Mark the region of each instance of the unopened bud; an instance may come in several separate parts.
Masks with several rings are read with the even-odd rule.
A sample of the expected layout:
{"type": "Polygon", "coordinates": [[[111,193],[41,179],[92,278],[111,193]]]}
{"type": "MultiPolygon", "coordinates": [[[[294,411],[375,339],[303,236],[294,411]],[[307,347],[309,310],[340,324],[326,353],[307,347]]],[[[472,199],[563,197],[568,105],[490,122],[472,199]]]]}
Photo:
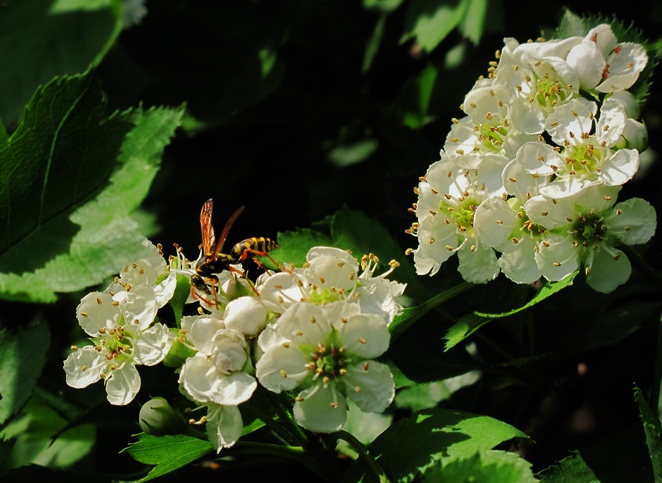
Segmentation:
{"type": "Polygon", "coordinates": [[[146,433],[154,435],[160,435],[184,433],[187,429],[186,423],[178,412],[171,407],[166,399],[156,396],[142,406],[139,415],[139,424],[142,430],[146,433]]]}

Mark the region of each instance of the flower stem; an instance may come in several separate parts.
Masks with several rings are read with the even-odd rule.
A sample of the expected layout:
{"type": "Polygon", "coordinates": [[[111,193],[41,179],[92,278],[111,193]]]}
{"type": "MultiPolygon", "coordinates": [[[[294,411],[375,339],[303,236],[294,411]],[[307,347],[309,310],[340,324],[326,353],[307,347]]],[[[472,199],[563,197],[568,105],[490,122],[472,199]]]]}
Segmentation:
{"type": "Polygon", "coordinates": [[[351,445],[357,452],[359,456],[373,473],[378,477],[380,483],[390,483],[390,480],[386,473],[372,456],[366,447],[356,438],[352,434],[342,430],[329,435],[331,436],[345,441],[351,445]]]}

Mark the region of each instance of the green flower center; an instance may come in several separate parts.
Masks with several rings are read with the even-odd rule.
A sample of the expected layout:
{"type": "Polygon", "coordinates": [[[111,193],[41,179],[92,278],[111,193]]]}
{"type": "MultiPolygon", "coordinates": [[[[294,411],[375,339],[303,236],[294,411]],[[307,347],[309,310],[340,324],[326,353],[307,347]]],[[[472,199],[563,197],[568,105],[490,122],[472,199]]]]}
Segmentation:
{"type": "Polygon", "coordinates": [[[310,291],[308,298],[308,302],[312,303],[319,306],[345,299],[345,291],[341,289],[337,289],[334,287],[324,288],[316,287],[318,288],[313,287],[313,290],[310,291]]]}
{"type": "Polygon", "coordinates": [[[506,121],[502,124],[494,124],[484,123],[477,126],[478,136],[478,140],[486,151],[493,152],[499,152],[503,147],[505,141],[510,131],[510,127],[506,121]]]}
{"type": "Polygon", "coordinates": [[[321,379],[325,383],[332,381],[345,374],[347,365],[349,361],[344,347],[337,331],[333,328],[331,332],[324,342],[309,347],[301,346],[301,348],[304,352],[309,353],[311,358],[306,367],[311,373],[313,381],[321,379]]]}
{"type": "Polygon", "coordinates": [[[564,153],[566,163],[565,167],[569,174],[583,176],[599,173],[599,167],[603,158],[603,151],[591,143],[568,147],[564,153]]]}
{"type": "Polygon", "coordinates": [[[106,358],[110,361],[126,358],[130,358],[133,349],[132,338],[125,334],[124,327],[120,326],[121,327],[110,329],[104,329],[100,330],[100,337],[95,338],[97,350],[105,350],[107,353],[106,358]]]}
{"type": "Polygon", "coordinates": [[[458,231],[469,234],[473,232],[473,226],[475,211],[480,203],[475,198],[464,198],[457,200],[460,202],[454,206],[444,201],[440,202],[439,209],[447,215],[447,220],[456,224],[458,231]]]}
{"type": "Polygon", "coordinates": [[[577,246],[589,247],[597,245],[604,241],[607,237],[607,227],[603,222],[603,217],[590,212],[585,215],[579,214],[577,219],[573,224],[570,232],[575,239],[573,243],[577,246]]]}

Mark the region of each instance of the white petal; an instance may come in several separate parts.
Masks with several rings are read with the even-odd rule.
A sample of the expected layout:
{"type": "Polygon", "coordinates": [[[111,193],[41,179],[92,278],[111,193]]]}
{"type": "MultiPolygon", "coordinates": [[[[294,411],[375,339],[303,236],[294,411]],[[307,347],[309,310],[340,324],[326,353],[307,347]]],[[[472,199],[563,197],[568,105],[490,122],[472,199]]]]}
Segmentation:
{"type": "Polygon", "coordinates": [[[220,373],[213,364],[203,356],[197,355],[185,361],[180,374],[179,382],[186,391],[194,400],[202,403],[211,402],[223,405],[237,405],[248,400],[256,388],[257,384],[253,376],[243,372],[238,372],[227,375],[220,373]]]}
{"type": "Polygon", "coordinates": [[[110,372],[105,382],[107,394],[107,400],[114,405],[124,405],[128,404],[136,397],[141,385],[141,378],[135,366],[130,363],[125,363],[122,367],[110,372]]]}
{"type": "Polygon", "coordinates": [[[146,331],[142,332],[136,344],[135,363],[150,366],[154,365],[162,361],[168,353],[176,336],[164,324],[156,323],[146,331]]]}
{"type": "Polygon", "coordinates": [[[241,435],[243,430],[243,422],[240,410],[235,406],[224,406],[213,404],[208,404],[206,428],[208,439],[215,449],[220,452],[222,448],[228,448],[234,445],[241,435]]]}
{"type": "Polygon", "coordinates": [[[64,362],[64,368],[66,375],[66,383],[70,386],[78,389],[86,387],[100,379],[100,375],[105,369],[108,363],[104,354],[97,351],[91,346],[85,346],[71,353],[64,362]]]}
{"type": "Polygon", "coordinates": [[[538,250],[535,255],[535,259],[541,273],[547,280],[554,281],[560,281],[574,272],[580,267],[579,248],[572,245],[572,239],[551,234],[545,237],[543,242],[538,244],[538,250]]]}
{"type": "Polygon", "coordinates": [[[414,260],[417,274],[422,275],[429,273],[433,275],[438,271],[442,263],[448,259],[454,252],[460,244],[455,225],[453,221],[449,220],[451,224],[446,224],[443,216],[438,214],[437,216],[431,216],[421,221],[418,230],[419,247],[414,252],[414,260]]]}
{"type": "Polygon", "coordinates": [[[607,293],[611,292],[624,283],[629,279],[631,272],[631,265],[626,255],[619,250],[614,249],[612,254],[603,249],[593,253],[593,259],[590,268],[590,272],[587,277],[587,281],[588,285],[598,292],[607,293]]]}
{"type": "Polygon", "coordinates": [[[342,322],[335,324],[339,331],[343,343],[348,353],[364,359],[371,359],[381,356],[388,348],[390,340],[390,336],[385,319],[379,315],[371,314],[357,314],[347,319],[347,322],[342,322]]]}
{"type": "Polygon", "coordinates": [[[602,79],[602,74],[606,65],[606,61],[604,56],[595,43],[589,40],[585,40],[573,48],[568,55],[567,60],[568,64],[574,69],[579,77],[581,89],[590,90],[595,88],[602,79]]]}
{"type": "Polygon", "coordinates": [[[554,175],[559,167],[563,165],[563,161],[559,154],[549,145],[543,142],[534,141],[525,144],[518,150],[515,158],[521,169],[530,175],[535,175],[544,177],[554,175]]]}
{"type": "Polygon", "coordinates": [[[501,198],[491,198],[482,202],[476,210],[474,218],[474,226],[478,239],[488,247],[497,247],[502,245],[510,236],[512,232],[518,224],[519,219],[516,212],[501,198]]]}
{"type": "Polygon", "coordinates": [[[639,168],[639,152],[635,149],[622,149],[617,151],[603,164],[602,169],[601,178],[606,186],[621,186],[632,178],[639,168]]]}
{"type": "Polygon", "coordinates": [[[595,117],[597,112],[597,103],[581,97],[572,100],[568,103],[558,107],[548,116],[545,124],[545,128],[557,145],[563,146],[565,141],[569,142],[572,146],[582,142],[582,137],[589,134],[593,130],[595,117]]]}
{"type": "Polygon", "coordinates": [[[643,244],[649,241],[656,231],[656,210],[651,204],[644,200],[639,198],[632,198],[623,202],[616,204],[612,213],[604,219],[608,227],[608,234],[615,237],[625,245],[643,244]]]}
{"type": "Polygon", "coordinates": [[[627,116],[624,104],[616,99],[610,97],[605,99],[600,109],[600,114],[596,130],[596,134],[601,144],[607,147],[613,147],[618,141],[624,129],[627,116]]]}
{"type": "Polygon", "coordinates": [[[293,414],[297,423],[301,426],[311,431],[321,433],[329,433],[340,430],[344,424],[347,417],[347,404],[345,398],[337,389],[333,383],[329,384],[325,389],[321,382],[299,393],[297,400],[294,405],[293,410],[293,414]],[[303,401],[298,399],[303,397],[303,401]]]}
{"type": "Polygon", "coordinates": [[[374,361],[368,361],[348,368],[346,376],[343,377],[342,382],[347,386],[347,397],[353,401],[362,410],[368,412],[382,412],[390,405],[395,395],[395,386],[392,374],[388,366],[384,364],[374,361]]]}
{"type": "Polygon", "coordinates": [[[527,237],[522,237],[517,244],[510,243],[506,246],[499,259],[498,263],[506,277],[516,283],[523,284],[533,283],[542,276],[534,259],[536,242],[532,239],[527,237]]]}
{"type": "Polygon", "coordinates": [[[313,374],[304,366],[311,361],[310,357],[302,353],[298,348],[290,344],[286,346],[275,346],[265,352],[256,364],[256,376],[262,385],[270,391],[278,393],[296,388],[308,376],[313,374]]]}
{"type": "Polygon", "coordinates": [[[159,308],[163,307],[173,296],[177,285],[177,274],[174,272],[170,272],[159,284],[154,287],[154,290],[158,305],[159,308]]]}
{"type": "Polygon", "coordinates": [[[608,77],[597,88],[598,91],[606,93],[629,88],[635,83],[648,61],[648,57],[645,48],[639,44],[625,42],[619,45],[607,59],[609,66],[608,77]]]}
{"type": "Polygon", "coordinates": [[[110,294],[103,292],[92,292],[84,296],[77,308],[76,313],[79,324],[88,335],[96,336],[99,330],[105,328],[114,328],[118,326],[120,314],[119,309],[113,305],[113,300],[110,294]]]}
{"type": "Polygon", "coordinates": [[[144,331],[154,321],[158,308],[158,303],[153,288],[147,285],[141,284],[133,286],[130,292],[128,292],[123,302],[120,303],[124,314],[126,326],[144,331]]]}
{"type": "Polygon", "coordinates": [[[481,243],[474,239],[474,243],[467,243],[458,251],[459,265],[458,269],[464,280],[474,283],[485,283],[496,278],[500,271],[496,254],[493,249],[481,243]]]}

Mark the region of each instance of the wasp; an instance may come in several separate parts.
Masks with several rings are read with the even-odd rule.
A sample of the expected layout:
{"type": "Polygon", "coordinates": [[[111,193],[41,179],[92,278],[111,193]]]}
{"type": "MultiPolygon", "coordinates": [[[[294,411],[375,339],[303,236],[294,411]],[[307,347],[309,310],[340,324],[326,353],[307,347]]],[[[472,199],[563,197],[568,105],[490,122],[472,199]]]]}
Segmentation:
{"type": "Polygon", "coordinates": [[[227,237],[232,226],[244,209],[244,206],[239,207],[227,221],[218,240],[216,239],[212,222],[213,200],[211,198],[203,204],[200,215],[200,220],[202,239],[202,255],[195,264],[195,274],[191,275],[192,292],[197,291],[216,297],[216,292],[211,290],[208,285],[208,280],[213,287],[218,281],[217,274],[225,270],[237,272],[244,276],[244,272],[231,266],[240,263],[251,257],[261,267],[261,263],[255,256],[266,256],[278,265],[267,253],[279,247],[277,243],[269,238],[261,237],[248,238],[236,243],[228,253],[222,252],[227,237]]]}

